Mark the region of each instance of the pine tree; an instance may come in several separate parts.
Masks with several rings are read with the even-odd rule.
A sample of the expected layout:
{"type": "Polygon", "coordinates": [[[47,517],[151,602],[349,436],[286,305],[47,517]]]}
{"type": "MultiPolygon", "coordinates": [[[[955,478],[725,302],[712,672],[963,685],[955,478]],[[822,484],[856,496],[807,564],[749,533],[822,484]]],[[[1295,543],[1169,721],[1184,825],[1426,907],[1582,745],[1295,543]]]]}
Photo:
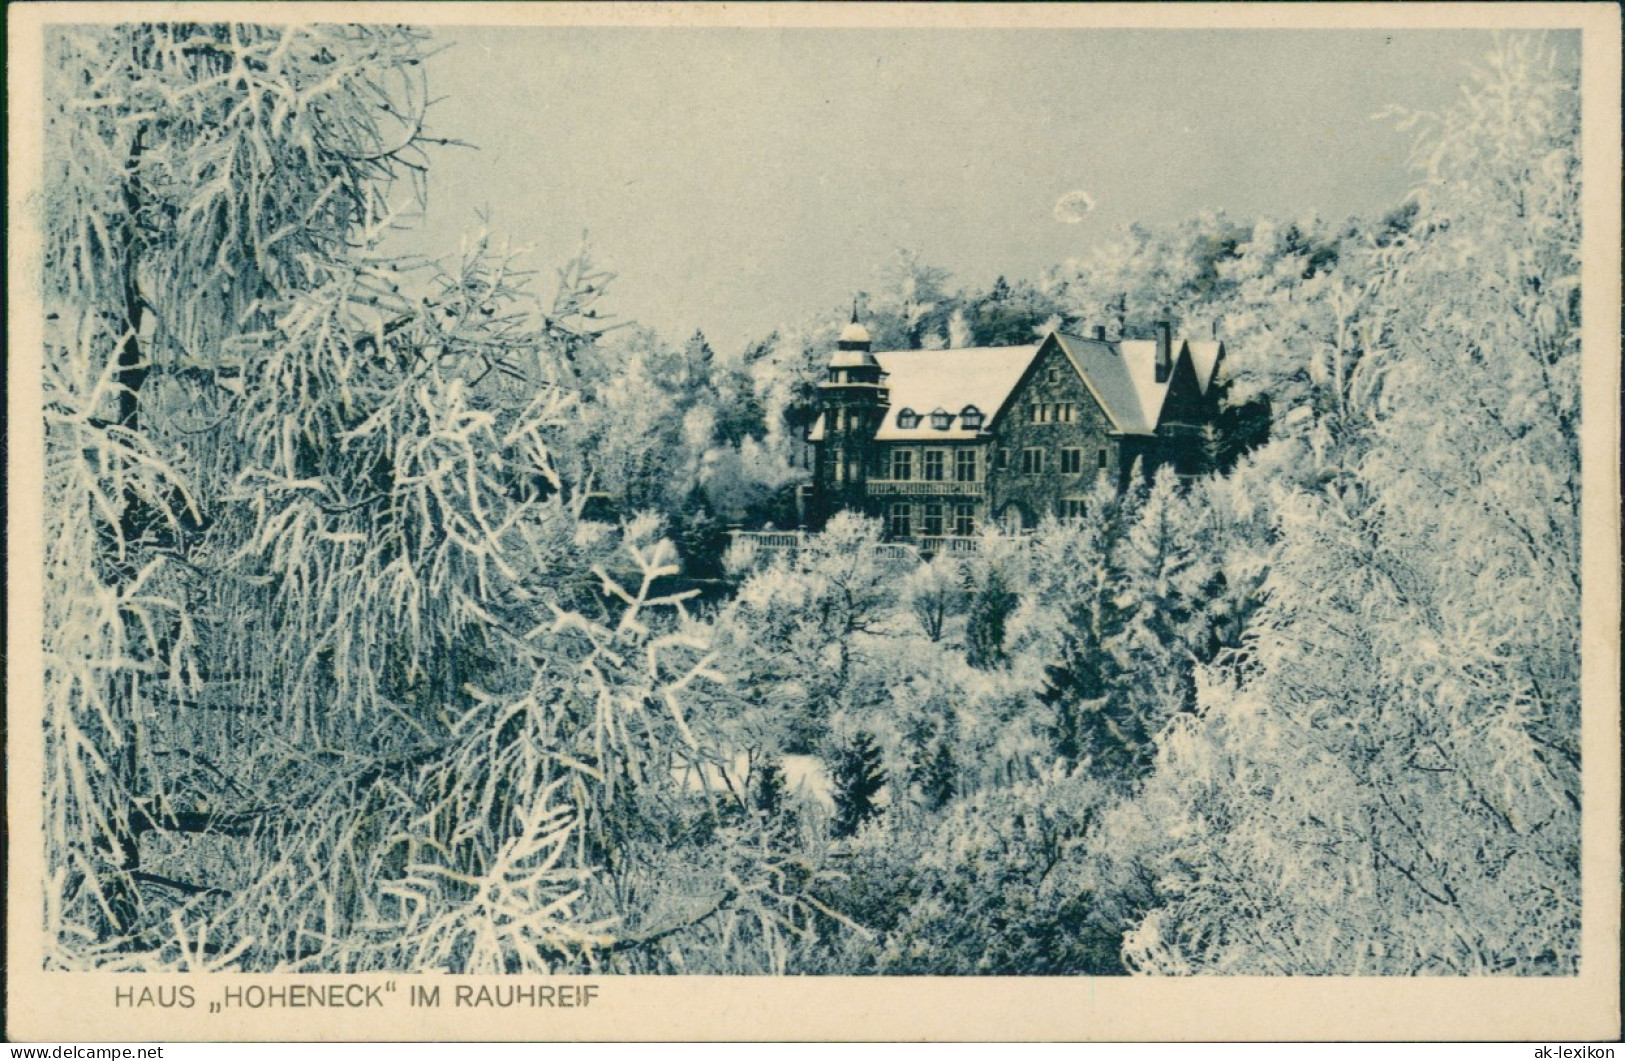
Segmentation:
{"type": "MultiPolygon", "coordinates": [[[[1134,676],[1112,650],[1122,642],[1127,617],[1116,601],[1124,586],[1120,574],[1099,586],[1099,592],[1082,594],[1065,609],[1061,657],[1045,668],[1045,684],[1037,698],[1055,712],[1049,730],[1055,753],[1071,769],[1086,763],[1094,774],[1113,779],[1130,779],[1140,775],[1148,765],[1153,746],[1146,710],[1134,700],[1134,676]]],[[[1102,557],[1103,570],[1113,570],[1102,557]]]]}
{"type": "Polygon", "coordinates": [[[1006,621],[1018,601],[1016,594],[1010,590],[998,565],[991,565],[973,599],[970,609],[967,633],[966,657],[971,666],[984,670],[990,670],[1002,664],[1008,658],[1004,646],[1006,621]]]}
{"type": "Polygon", "coordinates": [[[767,818],[776,817],[783,809],[787,788],[787,783],[783,769],[777,759],[768,758],[758,770],[752,794],[752,801],[757,811],[767,818]]]}
{"type": "Polygon", "coordinates": [[[715,360],[715,352],[703,332],[697,329],[681,350],[681,399],[691,402],[713,390],[712,382],[715,360]]]}
{"type": "Polygon", "coordinates": [[[948,741],[942,741],[937,744],[936,751],[926,761],[921,772],[921,785],[926,804],[932,810],[939,810],[953,800],[958,790],[958,768],[948,741]]]}
{"type": "Polygon", "coordinates": [[[869,733],[860,731],[842,752],[837,762],[834,779],[835,791],[835,815],[831,833],[838,838],[854,836],[865,822],[877,815],[880,809],[875,800],[887,781],[879,746],[869,733]]]}

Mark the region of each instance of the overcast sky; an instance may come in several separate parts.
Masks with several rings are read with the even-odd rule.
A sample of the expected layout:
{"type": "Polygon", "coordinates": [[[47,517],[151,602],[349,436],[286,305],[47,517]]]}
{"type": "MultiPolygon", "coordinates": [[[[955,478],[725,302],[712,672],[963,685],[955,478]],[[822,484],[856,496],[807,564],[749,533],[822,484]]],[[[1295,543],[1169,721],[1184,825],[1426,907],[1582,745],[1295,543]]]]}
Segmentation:
{"type": "Polygon", "coordinates": [[[1238,31],[517,28],[436,30],[448,50],[432,61],[432,132],[474,142],[480,150],[438,150],[430,173],[430,207],[414,244],[446,249],[487,210],[493,230],[535,247],[537,264],[550,270],[568,258],[587,229],[601,264],[621,274],[609,308],[680,341],[697,327],[728,348],[841,304],[901,247],[951,271],[955,285],[986,285],[996,276],[1033,277],[1134,221],[1173,222],[1208,208],[1240,217],[1373,216],[1391,209],[1409,187],[1408,136],[1372,116],[1390,103],[1431,110],[1448,104],[1491,38],[1479,31],[1238,31]]]}

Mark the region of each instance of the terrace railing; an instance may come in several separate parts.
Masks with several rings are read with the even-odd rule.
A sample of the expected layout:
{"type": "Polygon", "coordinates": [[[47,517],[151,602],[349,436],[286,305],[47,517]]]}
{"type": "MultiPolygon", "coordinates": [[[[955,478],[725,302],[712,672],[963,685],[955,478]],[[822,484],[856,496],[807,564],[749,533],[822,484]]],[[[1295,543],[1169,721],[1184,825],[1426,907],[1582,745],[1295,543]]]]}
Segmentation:
{"type": "Polygon", "coordinates": [[[872,497],[982,497],[985,493],[985,483],[980,481],[934,480],[881,480],[871,479],[866,482],[866,494],[872,497]]]}
{"type": "Polygon", "coordinates": [[[911,540],[924,555],[935,555],[941,553],[959,555],[976,553],[979,549],[979,538],[972,536],[962,536],[945,535],[941,536],[921,536],[911,540]]]}
{"type": "MultiPolygon", "coordinates": [[[[979,548],[979,539],[973,536],[936,535],[932,536],[913,536],[876,543],[871,547],[881,560],[919,562],[941,553],[956,555],[974,554],[979,548]]],[[[749,546],[759,558],[786,551],[792,552],[799,551],[809,532],[793,530],[749,531],[737,530],[728,532],[733,541],[749,546]]]]}

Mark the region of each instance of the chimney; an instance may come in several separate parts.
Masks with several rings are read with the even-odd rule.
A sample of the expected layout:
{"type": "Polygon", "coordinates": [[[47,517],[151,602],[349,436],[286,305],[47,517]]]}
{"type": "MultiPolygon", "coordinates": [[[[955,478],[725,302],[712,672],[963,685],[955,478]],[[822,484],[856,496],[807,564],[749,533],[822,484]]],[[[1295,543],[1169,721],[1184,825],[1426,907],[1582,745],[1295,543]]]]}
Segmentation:
{"type": "Polygon", "coordinates": [[[1093,327],[1093,338],[1097,341],[1105,341],[1106,335],[1106,327],[1098,324],[1093,327]]]}
{"type": "Polygon", "coordinates": [[[1156,342],[1155,383],[1166,383],[1171,373],[1171,325],[1169,321],[1163,320],[1156,323],[1156,342]]]}

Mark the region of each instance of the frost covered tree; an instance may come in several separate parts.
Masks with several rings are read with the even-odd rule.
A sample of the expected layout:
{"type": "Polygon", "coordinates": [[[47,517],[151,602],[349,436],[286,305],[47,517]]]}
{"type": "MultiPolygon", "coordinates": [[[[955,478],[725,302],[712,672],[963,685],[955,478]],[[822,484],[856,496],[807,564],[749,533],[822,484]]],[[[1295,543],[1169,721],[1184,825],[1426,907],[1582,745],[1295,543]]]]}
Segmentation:
{"type": "Polygon", "coordinates": [[[1054,753],[1069,769],[1084,766],[1096,774],[1114,777],[1133,776],[1140,760],[1148,757],[1151,737],[1150,722],[1135,711],[1125,687],[1129,672],[1113,651],[1122,635],[1126,615],[1118,600],[1122,582],[1115,554],[1129,516],[1127,500],[1097,489],[1088,521],[1045,522],[1034,543],[1034,583],[1029,593],[1031,605],[1050,608],[1048,624],[1058,635],[1058,642],[1045,661],[1044,685],[1037,698],[1054,712],[1049,727],[1054,753]]]}
{"type": "MultiPolygon", "coordinates": [[[[1195,666],[1213,659],[1239,619],[1227,614],[1234,597],[1221,569],[1227,550],[1245,548],[1245,535],[1226,536],[1217,532],[1232,517],[1212,502],[1222,479],[1183,483],[1166,467],[1149,484],[1139,483],[1120,494],[1104,481],[1097,485],[1086,520],[1045,523],[1034,538],[1023,608],[1030,612],[1023,624],[1044,631],[1019,651],[1044,657],[1044,683],[1037,698],[1054,713],[1050,726],[1055,753],[1067,764],[1111,782],[1132,782],[1152,764],[1157,737],[1175,714],[1191,709],[1195,666]]],[[[1235,588],[1243,600],[1256,588],[1256,580],[1242,580],[1235,588]]]]}
{"type": "Polygon", "coordinates": [[[880,540],[880,522],[844,512],[833,518],[821,534],[814,535],[792,556],[779,558],[748,576],[729,609],[718,617],[718,647],[741,674],[739,723],[746,746],[803,752],[815,750],[828,735],[831,718],[877,701],[881,676],[868,664],[889,647],[875,636],[895,600],[889,572],[877,561],[875,547],[880,540]]]}
{"type": "Polygon", "coordinates": [[[874,340],[875,349],[918,349],[945,346],[949,332],[948,322],[952,314],[952,300],[946,288],[950,276],[946,270],[927,264],[917,251],[901,250],[876,271],[874,292],[863,299],[861,305],[863,318],[874,340]]]}
{"type": "MultiPolygon", "coordinates": [[[[217,887],[153,871],[150,833],[204,827],[243,833],[255,829],[261,814],[228,770],[162,720],[172,702],[192,699],[212,664],[215,679],[238,680],[228,661],[200,659],[196,570],[219,564],[202,535],[233,525],[226,488],[297,498],[310,513],[349,502],[314,489],[311,435],[335,427],[320,416],[355,414],[343,406],[370,369],[385,357],[383,322],[325,335],[322,350],[269,338],[292,332],[305,339],[330,322],[322,307],[387,300],[395,283],[387,270],[345,263],[348,239],[375,230],[387,216],[380,190],[421,163],[420,40],[405,30],[299,30],[183,25],[62,30],[49,40],[45,301],[52,329],[46,361],[48,604],[46,625],[48,862],[55,875],[58,939],[148,946],[145,888],[194,897],[217,887]],[[280,416],[276,396],[318,393],[306,419],[280,416]],[[262,479],[237,442],[243,437],[279,468],[262,479]],[[176,780],[192,778],[206,789],[173,792],[176,780]],[[352,366],[358,378],[348,389],[335,385],[352,366]],[[222,814],[225,797],[249,813],[222,814]]],[[[303,530],[280,503],[258,514],[290,542],[303,530]]],[[[207,717],[247,738],[239,716],[224,706],[207,717]]],[[[270,577],[214,585],[262,592],[270,577]]],[[[238,537],[223,554],[258,545],[238,537]]]]}
{"type": "Polygon", "coordinates": [[[904,813],[893,807],[844,844],[846,873],[819,886],[818,899],[865,930],[827,933],[797,954],[793,971],[837,974],[1054,976],[1120,974],[1119,934],[1091,889],[1084,841],[1103,801],[1100,788],[1088,777],[1052,774],[969,793],[927,813],[904,813]]]}
{"type": "Polygon", "coordinates": [[[1142,970],[1274,973],[1570,973],[1578,963],[1579,851],[1578,223],[1578,102],[1575,71],[1538,39],[1505,38],[1450,112],[1409,118],[1418,126],[1416,212],[1403,234],[1386,233],[1365,283],[1367,339],[1335,409],[1319,410],[1305,455],[1321,473],[1280,496],[1265,598],[1233,663],[1200,675],[1200,707],[1165,739],[1137,820],[1165,821],[1169,843],[1154,858],[1160,900],[1127,941],[1126,956],[1142,970]]]}
{"type": "Polygon", "coordinates": [[[949,553],[941,553],[909,574],[903,584],[903,595],[911,612],[928,638],[934,642],[941,640],[948,620],[960,610],[964,598],[963,575],[958,564],[949,553]]]}
{"type": "Polygon", "coordinates": [[[956,312],[965,319],[970,334],[966,343],[950,342],[952,346],[995,346],[1020,345],[1036,341],[1050,328],[1066,323],[1066,309],[1056,295],[1046,287],[1022,279],[1011,285],[1001,275],[986,294],[967,294],[961,297],[962,307],[956,312]]]}
{"type": "Polygon", "coordinates": [[[959,787],[958,772],[950,740],[941,740],[920,766],[918,772],[920,787],[927,806],[931,809],[940,809],[952,801],[959,787]]]}
{"type": "Polygon", "coordinates": [[[415,272],[377,252],[398,183],[424,167],[423,35],[405,28],[155,24],[64,29],[51,38],[44,299],[53,325],[46,361],[46,852],[53,965],[146,968],[539,970],[663,966],[674,935],[714,932],[716,969],[780,968],[803,877],[772,876],[776,848],[746,830],[710,831],[705,860],[671,839],[715,818],[715,794],[681,782],[720,758],[707,742],[708,632],[657,587],[677,569],[650,521],[596,529],[577,520],[571,385],[601,340],[603,273],[581,257],[561,271],[558,295],[538,305],[518,265],[483,236],[432,271],[415,272]]]}

